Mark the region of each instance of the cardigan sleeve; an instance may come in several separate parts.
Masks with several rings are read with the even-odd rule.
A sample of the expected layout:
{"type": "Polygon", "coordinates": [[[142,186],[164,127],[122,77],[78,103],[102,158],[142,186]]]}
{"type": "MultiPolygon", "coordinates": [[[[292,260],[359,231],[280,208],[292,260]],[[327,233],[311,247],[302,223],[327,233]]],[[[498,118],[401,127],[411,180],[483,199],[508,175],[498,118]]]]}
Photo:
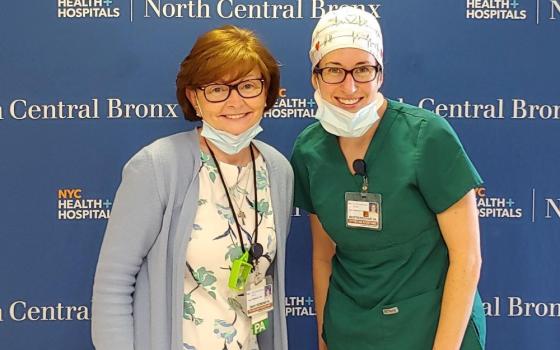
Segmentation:
{"type": "Polygon", "coordinates": [[[92,304],[92,339],[96,350],[134,350],[133,294],[135,290],[136,277],[143,261],[161,229],[164,207],[158,191],[153,159],[148,150],[144,149],[139,152],[125,165],[122,175],[122,181],[117,191],[111,213],[102,244],[94,280],[92,304]]]}

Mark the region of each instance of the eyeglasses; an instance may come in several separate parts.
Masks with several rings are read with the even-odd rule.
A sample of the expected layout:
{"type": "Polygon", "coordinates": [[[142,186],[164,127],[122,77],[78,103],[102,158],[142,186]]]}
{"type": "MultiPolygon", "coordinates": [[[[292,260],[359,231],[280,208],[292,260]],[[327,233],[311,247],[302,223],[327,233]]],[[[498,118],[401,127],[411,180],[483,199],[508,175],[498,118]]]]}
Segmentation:
{"type": "Polygon", "coordinates": [[[242,81],[236,84],[211,84],[199,87],[200,90],[202,90],[207,101],[215,103],[227,100],[231,94],[231,90],[236,90],[241,97],[246,98],[253,98],[258,96],[262,93],[265,80],[261,78],[257,79],[250,79],[242,81]]]}
{"type": "Polygon", "coordinates": [[[376,77],[379,70],[379,66],[366,65],[364,66],[359,66],[349,70],[339,67],[333,67],[315,68],[314,71],[315,73],[319,74],[324,82],[330,84],[338,84],[342,82],[346,79],[346,76],[350,73],[353,78],[355,82],[362,83],[373,81],[376,77]]]}

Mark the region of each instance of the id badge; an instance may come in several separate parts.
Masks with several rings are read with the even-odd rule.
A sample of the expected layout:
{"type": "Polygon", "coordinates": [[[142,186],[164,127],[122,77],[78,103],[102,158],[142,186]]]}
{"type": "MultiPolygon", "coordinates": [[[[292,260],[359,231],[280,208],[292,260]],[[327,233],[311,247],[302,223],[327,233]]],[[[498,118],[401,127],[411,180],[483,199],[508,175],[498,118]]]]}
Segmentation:
{"type": "Polygon", "coordinates": [[[246,292],[247,316],[252,317],[262,313],[266,313],[269,311],[273,310],[273,284],[271,276],[266,276],[266,278],[262,279],[259,283],[250,285],[246,292]]]}
{"type": "Polygon", "coordinates": [[[250,273],[252,269],[252,266],[249,262],[248,264],[249,254],[247,250],[242,256],[234,260],[232,264],[229,278],[228,283],[229,288],[236,291],[244,291],[250,273]]]}
{"type": "Polygon", "coordinates": [[[346,217],[346,227],[351,228],[362,228],[379,231],[382,229],[382,199],[381,194],[371,193],[347,192],[345,195],[346,217]]]}

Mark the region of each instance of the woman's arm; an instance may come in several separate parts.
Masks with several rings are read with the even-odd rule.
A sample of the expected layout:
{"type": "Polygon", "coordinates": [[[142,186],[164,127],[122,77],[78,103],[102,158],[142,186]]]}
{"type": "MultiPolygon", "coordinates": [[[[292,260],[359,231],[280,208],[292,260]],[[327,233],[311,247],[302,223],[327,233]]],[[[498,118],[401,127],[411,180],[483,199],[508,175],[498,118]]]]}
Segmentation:
{"type": "Polygon", "coordinates": [[[309,214],[311,227],[313,250],[312,258],[314,298],[317,322],[319,350],[327,350],[327,347],[321,336],[322,332],[324,308],[326,302],[329,280],[332,270],[331,260],[335,253],[335,245],[330,238],[315,214],[309,214]]]}
{"type": "Polygon", "coordinates": [[[456,350],[460,349],[467,325],[472,311],[473,301],[475,295],[480,273],[481,263],[480,238],[476,201],[474,190],[471,190],[460,200],[436,216],[445,242],[448,248],[450,265],[445,282],[440,317],[434,344],[433,350],[456,350]]]}
{"type": "Polygon", "coordinates": [[[144,258],[152,245],[160,230],[162,222],[163,205],[158,192],[153,165],[150,155],[147,151],[141,151],[132,158],[124,168],[122,180],[116,195],[100,252],[94,281],[92,303],[92,339],[96,350],[134,350],[133,294],[135,290],[136,277],[144,258]]]}

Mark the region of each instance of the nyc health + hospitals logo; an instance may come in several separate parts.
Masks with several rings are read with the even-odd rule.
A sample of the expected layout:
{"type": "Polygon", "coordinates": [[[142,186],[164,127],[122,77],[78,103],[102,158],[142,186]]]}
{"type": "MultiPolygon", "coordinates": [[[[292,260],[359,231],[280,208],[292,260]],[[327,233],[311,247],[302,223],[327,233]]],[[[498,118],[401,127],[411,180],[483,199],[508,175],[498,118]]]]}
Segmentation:
{"type": "Polygon", "coordinates": [[[466,0],[466,18],[470,20],[500,20],[505,21],[528,20],[530,16],[538,24],[545,20],[550,21],[555,21],[560,19],[560,0],[466,0]]]}
{"type": "Polygon", "coordinates": [[[300,317],[315,316],[314,300],[311,296],[307,295],[294,295],[290,296],[285,296],[285,311],[287,317],[300,317]]]}
{"type": "Polygon", "coordinates": [[[466,18],[476,20],[523,20],[527,19],[527,10],[522,7],[520,2],[521,0],[466,0],[466,18]]]}
{"type": "Polygon", "coordinates": [[[281,88],[279,92],[279,96],[272,109],[271,109],[264,113],[263,117],[276,119],[281,118],[313,118],[316,105],[316,101],[312,98],[292,97],[288,95],[287,89],[281,88]]]}
{"type": "Polygon", "coordinates": [[[85,195],[83,189],[79,188],[67,188],[63,189],[59,189],[57,193],[57,220],[86,220],[109,219],[111,209],[113,204],[109,199],[95,198],[85,195]]]}
{"type": "Polygon", "coordinates": [[[120,13],[121,11],[119,7],[114,5],[112,0],[57,0],[57,17],[60,18],[70,19],[75,18],[116,18],[120,17],[120,13]]]}
{"type": "Polygon", "coordinates": [[[516,198],[502,194],[498,194],[491,192],[485,187],[475,188],[476,196],[476,202],[480,218],[509,220],[512,219],[524,219],[528,220],[532,223],[548,223],[556,225],[560,222],[560,195],[552,194],[536,188],[531,188],[529,193],[521,194],[519,198],[516,198]]]}
{"type": "Polygon", "coordinates": [[[523,210],[515,200],[510,197],[504,196],[497,196],[489,193],[485,187],[476,188],[477,200],[477,205],[480,218],[521,218],[523,215],[523,210]]]}

